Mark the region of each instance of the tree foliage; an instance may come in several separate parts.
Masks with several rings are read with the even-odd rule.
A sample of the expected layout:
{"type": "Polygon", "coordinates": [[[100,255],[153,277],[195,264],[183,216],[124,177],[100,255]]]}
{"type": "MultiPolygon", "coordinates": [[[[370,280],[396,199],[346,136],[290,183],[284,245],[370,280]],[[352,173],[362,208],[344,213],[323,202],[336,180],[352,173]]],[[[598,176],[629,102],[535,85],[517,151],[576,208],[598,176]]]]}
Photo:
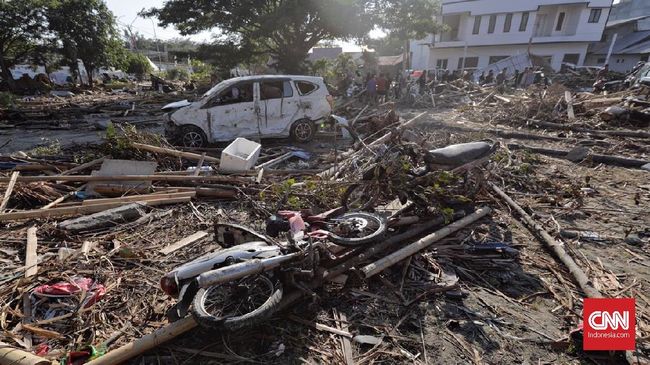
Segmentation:
{"type": "Polygon", "coordinates": [[[127,57],[127,61],[126,72],[128,73],[135,74],[140,81],[144,75],[154,70],[153,69],[147,57],[141,54],[137,53],[129,52],[127,57]]]}
{"type": "Polygon", "coordinates": [[[0,1],[0,68],[2,79],[7,81],[10,90],[15,90],[14,81],[10,71],[10,67],[27,60],[38,58],[47,44],[47,18],[45,2],[40,0],[22,0],[18,1],[0,1]]]}
{"type": "Polygon", "coordinates": [[[281,71],[293,73],[305,71],[305,59],[309,50],[325,39],[360,37],[370,29],[371,24],[369,15],[361,2],[357,0],[243,0],[239,1],[221,0],[210,1],[190,0],[169,0],[160,8],[151,9],[144,14],[157,17],[161,26],[175,25],[182,34],[192,34],[200,31],[218,28],[229,43],[236,45],[230,49],[244,55],[267,54],[273,57],[268,61],[281,71]]]}
{"type": "Polygon", "coordinates": [[[438,0],[243,0],[239,1],[221,0],[206,1],[202,0],[169,0],[161,7],[148,10],[143,15],[157,17],[161,26],[174,25],[183,34],[194,34],[204,30],[219,29],[224,39],[214,45],[235,54],[240,57],[265,54],[272,57],[269,61],[277,70],[291,73],[304,72],[306,67],[305,59],[309,50],[324,40],[341,39],[363,39],[373,27],[379,27],[388,31],[392,36],[405,40],[413,36],[418,36],[436,31],[437,27],[434,17],[439,8],[438,0]]]}
{"type": "Polygon", "coordinates": [[[60,41],[60,52],[72,67],[77,65],[77,59],[81,59],[88,73],[90,86],[93,84],[92,74],[98,67],[109,66],[118,62],[120,57],[124,57],[124,47],[118,36],[115,18],[102,0],[56,0],[50,11],[49,19],[50,23],[50,29],[56,33],[60,41]]]}

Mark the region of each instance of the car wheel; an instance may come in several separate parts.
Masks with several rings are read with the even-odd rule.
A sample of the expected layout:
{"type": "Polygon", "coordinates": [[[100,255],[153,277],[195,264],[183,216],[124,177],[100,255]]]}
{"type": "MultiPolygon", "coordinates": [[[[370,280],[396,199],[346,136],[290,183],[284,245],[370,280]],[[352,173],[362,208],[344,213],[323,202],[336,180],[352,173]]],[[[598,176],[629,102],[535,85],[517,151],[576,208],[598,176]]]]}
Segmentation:
{"type": "Polygon", "coordinates": [[[199,128],[195,126],[184,126],[181,131],[180,140],[182,146],[192,148],[196,148],[203,147],[207,145],[207,139],[204,132],[199,128]]]}
{"type": "Polygon", "coordinates": [[[308,142],[312,140],[316,132],[316,128],[315,124],[310,120],[306,119],[302,119],[297,121],[292,125],[290,133],[292,139],[297,142],[308,142]]]}

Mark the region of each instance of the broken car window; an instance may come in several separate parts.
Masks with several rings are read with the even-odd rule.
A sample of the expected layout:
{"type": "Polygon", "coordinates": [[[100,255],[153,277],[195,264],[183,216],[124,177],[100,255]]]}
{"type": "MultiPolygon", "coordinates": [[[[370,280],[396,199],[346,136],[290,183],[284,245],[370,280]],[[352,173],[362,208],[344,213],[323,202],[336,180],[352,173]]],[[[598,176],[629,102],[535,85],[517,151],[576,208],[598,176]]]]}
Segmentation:
{"type": "Polygon", "coordinates": [[[299,91],[300,95],[307,95],[309,94],[318,88],[318,86],[310,82],[304,81],[295,81],[296,86],[299,91]]]}
{"type": "Polygon", "coordinates": [[[293,91],[289,82],[290,81],[262,81],[260,88],[260,94],[261,100],[276,99],[289,97],[293,97],[293,91]]]}
{"type": "Polygon", "coordinates": [[[253,102],[253,82],[246,82],[244,83],[239,83],[222,91],[215,97],[206,103],[206,107],[212,107],[222,105],[226,105],[239,103],[246,102],[253,102]]]}

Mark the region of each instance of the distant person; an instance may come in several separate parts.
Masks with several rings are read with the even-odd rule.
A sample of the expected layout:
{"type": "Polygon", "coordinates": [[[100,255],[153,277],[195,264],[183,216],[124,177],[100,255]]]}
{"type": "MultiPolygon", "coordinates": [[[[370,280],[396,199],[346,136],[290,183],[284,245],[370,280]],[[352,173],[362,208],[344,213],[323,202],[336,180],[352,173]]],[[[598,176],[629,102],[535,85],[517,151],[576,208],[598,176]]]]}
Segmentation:
{"type": "Polygon", "coordinates": [[[481,85],[485,84],[485,82],[486,76],[484,71],[483,70],[480,76],[479,75],[478,81],[479,85],[481,85]]]}
{"type": "Polygon", "coordinates": [[[609,65],[607,64],[606,63],[602,69],[598,71],[596,79],[596,81],[601,80],[606,80],[608,75],[609,69],[609,65]]]}
{"type": "Polygon", "coordinates": [[[376,85],[378,98],[379,103],[383,103],[385,102],[388,89],[388,82],[383,73],[380,73],[379,76],[376,81],[376,85]]]}
{"type": "Polygon", "coordinates": [[[377,94],[377,81],[374,75],[375,74],[368,74],[368,78],[366,84],[366,89],[368,101],[369,103],[373,104],[376,102],[377,94]]]}
{"type": "Polygon", "coordinates": [[[494,75],[494,71],[492,70],[490,70],[485,78],[485,83],[488,84],[494,83],[495,79],[494,75]]]}
{"type": "Polygon", "coordinates": [[[463,80],[469,82],[473,81],[472,80],[472,73],[468,71],[464,71],[463,76],[463,80]]]}
{"type": "Polygon", "coordinates": [[[426,82],[426,73],[423,71],[417,81],[420,91],[420,94],[422,94],[425,92],[426,82]]]}
{"type": "Polygon", "coordinates": [[[512,79],[513,83],[513,87],[516,88],[517,88],[520,80],[520,71],[517,69],[515,69],[513,78],[512,79]]]}
{"type": "Polygon", "coordinates": [[[503,69],[502,69],[496,77],[496,81],[497,85],[502,85],[505,83],[506,79],[506,75],[507,69],[505,68],[503,69]]]}

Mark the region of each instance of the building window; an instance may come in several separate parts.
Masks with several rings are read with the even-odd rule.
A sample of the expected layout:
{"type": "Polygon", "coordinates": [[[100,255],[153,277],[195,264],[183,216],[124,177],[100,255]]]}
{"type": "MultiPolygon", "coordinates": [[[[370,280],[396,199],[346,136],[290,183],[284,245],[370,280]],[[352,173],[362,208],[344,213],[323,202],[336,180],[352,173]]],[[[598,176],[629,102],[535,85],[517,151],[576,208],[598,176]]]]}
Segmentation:
{"type": "Polygon", "coordinates": [[[522,32],[526,31],[527,26],[529,18],[529,12],[523,12],[522,15],[520,24],[519,29],[520,32],[522,32]]]}
{"type": "Polygon", "coordinates": [[[448,59],[438,59],[436,62],[436,68],[439,69],[447,69],[448,65],[448,59]]]}
{"type": "Polygon", "coordinates": [[[601,64],[605,62],[606,60],[606,58],[598,58],[597,61],[597,63],[601,64]]]}
{"type": "Polygon", "coordinates": [[[496,63],[501,60],[508,58],[510,56],[490,56],[489,59],[489,64],[493,64],[496,63]]]}
{"type": "Polygon", "coordinates": [[[566,14],[564,12],[560,12],[558,17],[557,24],[555,30],[557,31],[561,31],[562,29],[566,14]]]}
{"type": "Polygon", "coordinates": [[[600,19],[602,11],[602,9],[591,9],[589,18],[588,22],[591,23],[598,23],[600,19]]]}
{"type": "Polygon", "coordinates": [[[576,65],[578,64],[580,56],[580,54],[565,54],[563,58],[563,63],[568,63],[576,65]]]}
{"type": "Polygon", "coordinates": [[[489,33],[494,33],[496,24],[497,16],[495,15],[491,15],[489,18],[488,34],[489,33]]]}
{"type": "Polygon", "coordinates": [[[473,30],[472,34],[473,32],[474,35],[479,34],[481,23],[481,16],[475,16],[474,21],[473,30]]]}
{"type": "Polygon", "coordinates": [[[476,68],[478,67],[478,62],[479,58],[477,57],[468,57],[464,63],[464,58],[460,57],[458,63],[458,69],[462,69],[463,68],[467,69],[476,68]]]}
{"type": "Polygon", "coordinates": [[[512,13],[507,13],[505,19],[503,32],[506,33],[510,32],[511,28],[513,15],[512,13]]]}

